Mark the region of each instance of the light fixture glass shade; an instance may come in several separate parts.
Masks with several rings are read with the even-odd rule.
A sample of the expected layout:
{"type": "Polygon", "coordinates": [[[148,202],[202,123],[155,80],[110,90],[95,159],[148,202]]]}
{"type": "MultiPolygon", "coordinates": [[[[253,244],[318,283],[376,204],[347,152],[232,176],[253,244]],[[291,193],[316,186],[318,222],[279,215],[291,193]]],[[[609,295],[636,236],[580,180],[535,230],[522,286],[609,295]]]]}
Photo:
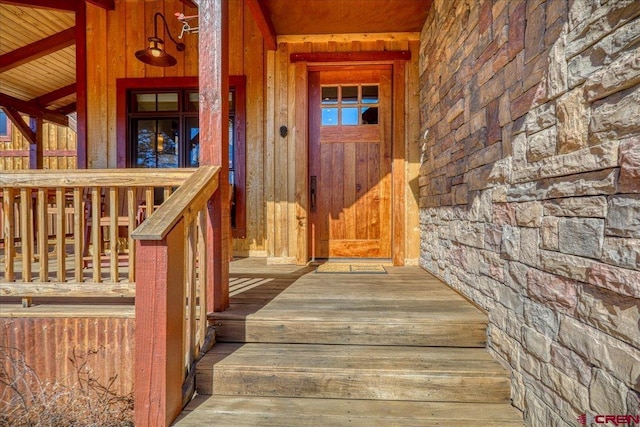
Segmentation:
{"type": "Polygon", "coordinates": [[[136,58],[145,63],[153,66],[166,67],[173,66],[177,64],[176,58],[169,54],[164,49],[164,41],[156,37],[149,37],[149,47],[143,50],[140,50],[135,53],[136,58]]]}

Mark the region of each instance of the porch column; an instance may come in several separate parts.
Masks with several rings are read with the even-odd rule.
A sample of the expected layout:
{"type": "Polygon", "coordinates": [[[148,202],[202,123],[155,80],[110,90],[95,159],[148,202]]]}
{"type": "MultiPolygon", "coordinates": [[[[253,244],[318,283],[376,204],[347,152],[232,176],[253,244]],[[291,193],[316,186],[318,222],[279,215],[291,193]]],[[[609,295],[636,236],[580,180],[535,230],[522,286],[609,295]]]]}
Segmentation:
{"type": "Polygon", "coordinates": [[[208,203],[209,219],[207,226],[207,242],[212,258],[207,260],[207,312],[225,310],[229,304],[229,288],[228,279],[231,236],[228,167],[228,118],[229,114],[228,93],[228,0],[202,0],[199,6],[199,80],[200,106],[199,116],[200,134],[200,164],[205,165],[221,165],[219,189],[208,203]]]}

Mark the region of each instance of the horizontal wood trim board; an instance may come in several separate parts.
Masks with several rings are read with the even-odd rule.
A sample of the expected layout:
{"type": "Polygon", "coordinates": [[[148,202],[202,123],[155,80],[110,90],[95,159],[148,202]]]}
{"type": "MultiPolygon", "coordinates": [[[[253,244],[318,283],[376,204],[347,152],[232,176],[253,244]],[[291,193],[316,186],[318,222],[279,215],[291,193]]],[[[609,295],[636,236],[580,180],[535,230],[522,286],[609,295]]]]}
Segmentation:
{"type": "Polygon", "coordinates": [[[368,41],[383,41],[420,40],[420,32],[399,32],[397,33],[361,33],[327,34],[314,34],[292,35],[278,35],[277,40],[278,44],[283,43],[302,43],[309,42],[316,43],[339,42],[351,42],[355,41],[359,42],[368,41]]]}
{"type": "Polygon", "coordinates": [[[180,186],[194,173],[195,169],[174,169],[170,170],[148,169],[130,169],[82,170],[78,169],[73,171],[57,170],[39,170],[5,171],[0,175],[0,187],[15,188],[32,188],[39,187],[46,188],[101,187],[165,187],[180,186]]]}
{"type": "Polygon", "coordinates": [[[321,52],[299,53],[293,53],[289,56],[292,63],[299,62],[339,62],[362,61],[380,61],[403,60],[411,60],[411,51],[374,51],[368,52],[321,52]]]}
{"type": "Polygon", "coordinates": [[[0,296],[44,297],[85,298],[131,298],[135,297],[135,291],[136,287],[135,283],[73,283],[62,282],[58,283],[4,283],[0,284],[0,296]]]}
{"type": "MultiPolygon", "coordinates": [[[[76,156],[77,152],[76,150],[44,150],[43,155],[46,157],[72,157],[76,156]]],[[[29,150],[5,150],[0,152],[0,158],[13,157],[29,157],[29,150]]]]}
{"type": "Polygon", "coordinates": [[[379,125],[364,125],[362,126],[322,126],[320,129],[320,139],[321,143],[378,143],[380,140],[380,132],[379,125]]]}

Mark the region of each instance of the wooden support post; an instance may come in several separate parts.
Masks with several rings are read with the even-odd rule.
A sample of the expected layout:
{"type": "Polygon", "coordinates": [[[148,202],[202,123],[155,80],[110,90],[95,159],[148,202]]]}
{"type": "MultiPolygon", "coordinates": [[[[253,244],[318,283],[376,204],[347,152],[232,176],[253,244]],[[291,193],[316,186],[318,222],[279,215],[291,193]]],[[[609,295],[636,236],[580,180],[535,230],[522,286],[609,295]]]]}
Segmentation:
{"type": "Polygon", "coordinates": [[[135,312],[136,317],[135,348],[135,425],[141,427],[169,426],[182,410],[183,356],[183,325],[185,321],[184,266],[184,221],[180,221],[162,241],[136,241],[136,276],[137,282],[135,312]]]}
{"type": "Polygon", "coordinates": [[[77,169],[86,169],[88,166],[87,153],[87,141],[88,137],[87,126],[87,59],[86,36],[86,6],[85,2],[79,2],[78,9],[75,15],[76,27],[76,95],[77,129],[77,169]]]}
{"type": "Polygon", "coordinates": [[[44,169],[43,125],[43,120],[41,116],[36,117],[30,117],[30,127],[35,136],[35,143],[30,143],[29,158],[29,169],[44,169]]]}
{"type": "Polygon", "coordinates": [[[201,3],[199,11],[199,29],[200,121],[200,165],[220,165],[221,169],[219,178],[220,186],[208,204],[209,219],[207,223],[207,240],[210,256],[207,260],[207,307],[208,311],[222,311],[229,306],[229,286],[228,282],[230,251],[230,217],[228,173],[228,10],[228,0],[214,0],[201,3]]]}

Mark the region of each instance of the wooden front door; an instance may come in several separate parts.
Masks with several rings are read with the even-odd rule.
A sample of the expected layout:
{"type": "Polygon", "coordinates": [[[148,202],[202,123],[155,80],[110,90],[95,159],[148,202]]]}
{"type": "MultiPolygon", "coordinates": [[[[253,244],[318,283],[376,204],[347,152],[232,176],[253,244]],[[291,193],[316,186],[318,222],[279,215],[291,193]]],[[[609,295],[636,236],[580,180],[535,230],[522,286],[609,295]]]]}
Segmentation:
{"type": "Polygon", "coordinates": [[[311,245],[312,255],[318,258],[390,258],[392,233],[391,192],[392,133],[391,128],[391,68],[382,66],[366,68],[355,66],[334,71],[313,71],[309,73],[309,193],[311,245]]]}

